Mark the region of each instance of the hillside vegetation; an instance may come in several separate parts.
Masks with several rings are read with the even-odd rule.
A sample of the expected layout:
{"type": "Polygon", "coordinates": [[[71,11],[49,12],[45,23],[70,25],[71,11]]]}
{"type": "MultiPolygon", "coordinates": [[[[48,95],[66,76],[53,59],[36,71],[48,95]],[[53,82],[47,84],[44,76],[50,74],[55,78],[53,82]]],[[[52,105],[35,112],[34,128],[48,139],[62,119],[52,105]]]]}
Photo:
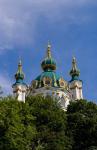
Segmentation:
{"type": "Polygon", "coordinates": [[[77,102],[73,102],[69,105],[67,110],[66,112],[61,109],[59,105],[56,101],[49,97],[44,98],[40,96],[35,96],[37,97],[27,97],[26,99],[26,103],[19,102],[15,99],[11,97],[1,98],[0,103],[0,150],[97,150],[97,105],[91,102],[89,102],[85,100],[81,100],[77,102]]]}

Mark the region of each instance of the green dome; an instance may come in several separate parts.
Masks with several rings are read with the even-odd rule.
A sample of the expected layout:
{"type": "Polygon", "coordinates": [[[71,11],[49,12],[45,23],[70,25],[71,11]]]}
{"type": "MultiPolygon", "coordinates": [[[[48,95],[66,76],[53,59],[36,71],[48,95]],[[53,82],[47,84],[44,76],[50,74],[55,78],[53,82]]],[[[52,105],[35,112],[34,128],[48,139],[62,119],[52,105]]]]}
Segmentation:
{"type": "Polygon", "coordinates": [[[70,76],[72,77],[71,81],[78,80],[79,80],[79,78],[80,72],[78,68],[77,69],[76,61],[75,57],[73,57],[72,66],[72,68],[70,72],[70,76]]]}
{"type": "Polygon", "coordinates": [[[48,77],[55,80],[59,80],[60,78],[60,76],[55,73],[57,72],[49,71],[44,71],[46,72],[40,73],[42,74],[38,76],[35,80],[38,80],[39,81],[43,79],[44,77],[48,77]]]}
{"type": "Polygon", "coordinates": [[[61,77],[60,76],[55,73],[57,72],[51,71],[45,71],[41,73],[35,80],[39,82],[37,83],[40,83],[42,86],[44,78],[46,78],[50,79],[52,83],[51,84],[52,88],[53,87],[57,86],[55,87],[59,86],[59,80],[61,77]]]}
{"type": "Polygon", "coordinates": [[[24,80],[25,75],[24,74],[22,70],[22,64],[20,59],[18,66],[18,69],[15,75],[16,83],[15,81],[15,85],[14,83],[13,86],[18,85],[26,85],[23,80],[24,80]]]}
{"type": "Polygon", "coordinates": [[[23,80],[24,78],[24,74],[22,73],[16,73],[15,76],[16,80],[21,79],[23,80]]]}
{"type": "Polygon", "coordinates": [[[22,70],[22,67],[21,60],[18,65],[18,70],[16,74],[15,75],[16,80],[20,79],[23,80],[24,78],[24,74],[22,70]]]}
{"type": "Polygon", "coordinates": [[[45,59],[41,64],[43,70],[56,70],[56,61],[52,58],[47,58],[49,57],[45,58],[45,59]]]}
{"type": "Polygon", "coordinates": [[[32,87],[36,89],[40,88],[45,87],[48,89],[51,87],[56,88],[67,88],[68,83],[67,85],[67,83],[61,76],[57,75],[56,70],[55,72],[56,68],[56,61],[52,58],[51,53],[51,46],[49,43],[47,49],[47,54],[46,58],[42,61],[41,66],[43,70],[43,71],[36,79],[32,81],[32,87]]]}
{"type": "Polygon", "coordinates": [[[49,43],[47,49],[47,54],[46,58],[42,61],[41,66],[43,70],[43,72],[34,80],[33,85],[37,88],[44,87],[44,86],[59,87],[59,83],[61,78],[60,76],[56,74],[55,69],[56,71],[56,61],[52,58],[51,53],[51,46],[49,43]]]}
{"type": "Polygon", "coordinates": [[[41,66],[44,71],[50,70],[48,71],[52,70],[54,70],[52,71],[56,70],[56,61],[52,58],[51,53],[51,46],[52,45],[48,44],[47,51],[47,57],[42,61],[41,66]]]}
{"type": "Polygon", "coordinates": [[[71,70],[70,73],[71,76],[79,76],[80,75],[80,71],[78,70],[71,70]]]}

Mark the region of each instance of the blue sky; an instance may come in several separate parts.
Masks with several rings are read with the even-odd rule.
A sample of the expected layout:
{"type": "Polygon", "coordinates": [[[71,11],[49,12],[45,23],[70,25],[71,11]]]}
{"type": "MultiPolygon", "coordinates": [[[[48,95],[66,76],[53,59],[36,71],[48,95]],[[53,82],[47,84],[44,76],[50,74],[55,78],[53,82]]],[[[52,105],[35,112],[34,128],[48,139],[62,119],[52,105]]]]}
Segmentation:
{"type": "Polygon", "coordinates": [[[57,72],[63,76],[65,80],[70,80],[69,72],[71,68],[72,56],[76,56],[79,68],[81,73],[80,77],[83,81],[83,89],[84,97],[90,100],[97,102],[97,42],[97,1],[95,0],[51,0],[16,0],[18,1],[10,0],[0,0],[0,84],[6,94],[12,93],[11,85],[15,82],[14,75],[17,69],[17,65],[20,57],[21,57],[23,64],[23,69],[26,75],[25,81],[29,84],[36,76],[40,74],[42,70],[41,71],[40,63],[43,59],[45,57],[48,40],[50,40],[52,45],[52,56],[56,59],[57,63],[57,72]]]}

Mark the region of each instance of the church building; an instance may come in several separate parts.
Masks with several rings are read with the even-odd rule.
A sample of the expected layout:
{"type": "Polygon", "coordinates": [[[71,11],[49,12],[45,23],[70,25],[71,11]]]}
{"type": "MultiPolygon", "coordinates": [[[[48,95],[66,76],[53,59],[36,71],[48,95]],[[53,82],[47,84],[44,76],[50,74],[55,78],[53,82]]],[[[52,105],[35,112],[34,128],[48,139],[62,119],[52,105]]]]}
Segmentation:
{"type": "Polygon", "coordinates": [[[24,81],[24,76],[25,76],[22,70],[22,62],[20,61],[18,65],[18,69],[15,75],[16,82],[12,85],[14,95],[17,99],[19,101],[25,102],[27,94],[28,95],[33,95],[31,96],[40,95],[45,96],[49,95],[58,101],[60,104],[63,110],[67,110],[66,109],[70,101],[74,101],[78,100],[83,99],[82,86],[82,80],[80,80],[79,75],[80,77],[80,72],[78,68],[77,69],[77,65],[75,57],[73,57],[72,63],[72,67],[70,72],[71,80],[69,81],[67,81],[62,77],[58,75],[57,75],[56,71],[57,65],[55,59],[52,57],[51,52],[51,46],[52,45],[48,44],[47,49],[47,54],[44,60],[42,61],[41,66],[43,71],[42,72],[39,76],[32,80],[32,81],[29,87],[24,81]]]}

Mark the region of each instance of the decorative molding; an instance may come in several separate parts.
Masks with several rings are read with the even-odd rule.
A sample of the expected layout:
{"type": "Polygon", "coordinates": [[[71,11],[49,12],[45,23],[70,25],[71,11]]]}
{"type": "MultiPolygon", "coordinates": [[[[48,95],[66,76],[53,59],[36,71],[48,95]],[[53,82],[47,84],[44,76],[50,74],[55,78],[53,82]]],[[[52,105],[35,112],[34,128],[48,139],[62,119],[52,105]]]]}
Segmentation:
{"type": "Polygon", "coordinates": [[[44,87],[45,86],[51,86],[52,82],[52,79],[48,77],[44,77],[43,80],[44,87]]]}
{"type": "Polygon", "coordinates": [[[33,88],[37,88],[38,84],[38,81],[37,80],[33,80],[32,82],[32,86],[33,88]]]}
{"type": "Polygon", "coordinates": [[[68,85],[68,83],[62,78],[60,78],[59,81],[59,86],[63,88],[67,89],[68,85]]]}

